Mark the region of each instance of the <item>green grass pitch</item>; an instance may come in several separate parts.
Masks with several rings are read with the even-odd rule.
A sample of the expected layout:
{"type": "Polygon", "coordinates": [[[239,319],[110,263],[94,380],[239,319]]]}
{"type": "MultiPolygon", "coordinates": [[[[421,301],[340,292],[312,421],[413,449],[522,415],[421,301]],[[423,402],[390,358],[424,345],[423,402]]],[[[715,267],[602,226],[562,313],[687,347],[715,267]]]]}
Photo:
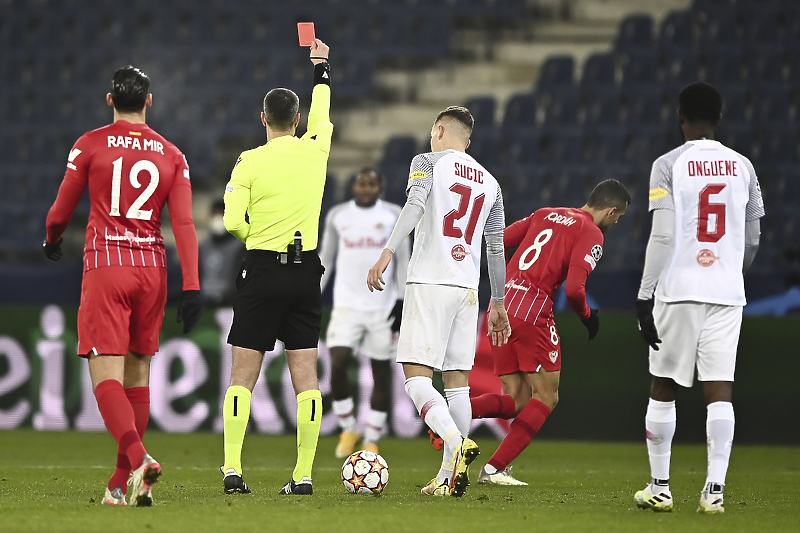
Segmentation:
{"type": "Polygon", "coordinates": [[[314,495],[285,497],[276,492],[289,478],[295,459],[295,437],[248,434],[243,451],[245,478],[253,490],[253,495],[223,495],[221,477],[222,435],[207,433],[181,435],[150,432],[144,439],[149,451],[164,465],[162,481],[154,488],[154,508],[109,508],[99,505],[115,459],[116,446],[108,434],[42,433],[31,430],[0,431],[0,531],[93,532],[133,531],[206,532],[252,531],[333,532],[516,532],[637,532],[800,532],[800,447],[734,446],[726,493],[726,514],[712,516],[696,514],[698,496],[704,480],[706,461],[704,445],[675,445],[672,458],[672,491],[677,503],[674,512],[660,514],[635,508],[631,495],[645,485],[649,474],[645,443],[570,442],[541,440],[532,444],[514,464],[516,476],[530,483],[528,487],[481,486],[474,483],[479,468],[499,444],[496,439],[476,437],[483,452],[472,469],[473,484],[463,498],[435,499],[419,495],[419,490],[436,472],[441,456],[424,439],[406,440],[390,438],[381,441],[381,452],[391,468],[387,490],[381,497],[349,495],[340,482],[341,460],[333,458],[334,437],[320,439],[314,473],[314,495]]]}

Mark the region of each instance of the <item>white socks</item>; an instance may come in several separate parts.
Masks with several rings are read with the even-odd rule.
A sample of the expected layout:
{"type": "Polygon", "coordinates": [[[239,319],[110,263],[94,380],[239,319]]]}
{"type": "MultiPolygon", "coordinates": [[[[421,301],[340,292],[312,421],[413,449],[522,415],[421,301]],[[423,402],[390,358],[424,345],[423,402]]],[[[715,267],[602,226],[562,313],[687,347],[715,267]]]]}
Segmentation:
{"type": "Polygon", "coordinates": [[[460,431],[452,417],[445,398],[433,387],[431,378],[423,376],[416,376],[405,380],[405,390],[414,403],[418,411],[425,422],[433,431],[443,438],[445,445],[442,466],[437,477],[437,483],[441,483],[452,474],[450,463],[454,451],[461,443],[463,439],[460,431]]]}
{"type": "Polygon", "coordinates": [[[468,437],[472,421],[472,411],[469,393],[470,388],[468,386],[457,388],[444,390],[450,414],[459,430],[463,438],[468,437]]]}
{"type": "Polygon", "coordinates": [[[334,400],[332,405],[333,411],[337,416],[338,420],[338,424],[342,431],[346,431],[355,432],[357,429],[356,420],[353,414],[354,410],[354,402],[352,397],[341,400],[334,400]]]}
{"type": "Polygon", "coordinates": [[[385,428],[387,420],[388,414],[387,412],[378,411],[370,409],[367,420],[367,424],[364,433],[364,442],[375,444],[380,438],[385,428]]]}
{"type": "Polygon", "coordinates": [[[668,488],[671,452],[671,443],[675,432],[676,422],[676,415],[675,402],[661,402],[650,398],[645,419],[647,444],[652,477],[655,483],[660,480],[659,486],[668,488]]]}
{"type": "Polygon", "coordinates": [[[708,469],[706,483],[711,483],[724,485],[729,462],[734,432],[735,420],[733,407],[730,402],[715,402],[707,405],[707,417],[708,469]]]}

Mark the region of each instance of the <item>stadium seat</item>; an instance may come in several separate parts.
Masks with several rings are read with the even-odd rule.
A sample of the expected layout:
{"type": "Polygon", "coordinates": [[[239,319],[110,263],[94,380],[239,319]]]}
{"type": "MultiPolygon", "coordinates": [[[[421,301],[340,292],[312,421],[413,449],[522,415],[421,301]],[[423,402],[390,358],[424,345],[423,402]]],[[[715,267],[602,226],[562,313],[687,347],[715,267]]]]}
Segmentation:
{"type": "Polygon", "coordinates": [[[590,55],[584,64],[583,71],[580,82],[581,89],[593,89],[599,86],[607,87],[615,85],[616,71],[616,67],[615,56],[609,52],[601,52],[590,55]]]}
{"type": "Polygon", "coordinates": [[[740,14],[743,24],[742,38],[747,42],[758,45],[777,43],[781,34],[782,26],[780,19],[781,15],[777,9],[772,9],[762,4],[748,9],[746,7],[742,8],[740,14]]]}
{"type": "Polygon", "coordinates": [[[574,57],[570,55],[562,55],[560,56],[551,56],[546,59],[539,72],[538,80],[536,85],[537,89],[570,87],[574,84],[573,76],[575,65],[574,57]]]}
{"type": "Polygon", "coordinates": [[[525,129],[532,130],[537,124],[537,105],[536,98],[533,94],[527,93],[513,95],[506,104],[502,125],[504,130],[520,130],[525,129]]]}
{"type": "Polygon", "coordinates": [[[738,152],[748,158],[752,158],[754,153],[753,146],[754,148],[753,140],[754,142],[753,132],[751,127],[743,124],[728,124],[722,123],[717,129],[714,137],[724,145],[738,152]]]}
{"type": "Polygon", "coordinates": [[[719,48],[718,47],[709,49],[703,53],[705,69],[705,81],[714,85],[741,83],[743,78],[744,64],[745,64],[743,55],[740,49],[736,48],[731,49],[719,48]]]}
{"type": "Polygon", "coordinates": [[[650,48],[629,52],[626,56],[622,71],[622,86],[649,84],[655,84],[658,80],[658,58],[656,52],[650,48]]]}
{"type": "Polygon", "coordinates": [[[537,163],[541,163],[545,160],[542,156],[542,142],[541,135],[528,130],[509,130],[503,132],[503,137],[502,144],[504,148],[502,156],[504,164],[517,165],[524,165],[537,163]]]}
{"type": "Polygon", "coordinates": [[[414,156],[418,154],[417,147],[417,138],[408,135],[392,136],[387,141],[384,146],[383,154],[380,161],[380,166],[404,165],[408,168],[414,156]]]}
{"type": "Polygon", "coordinates": [[[653,19],[651,15],[647,14],[634,14],[626,17],[621,21],[616,36],[614,48],[618,52],[627,52],[651,47],[653,43],[653,19]]]}
{"type": "Polygon", "coordinates": [[[767,164],[771,165],[797,163],[800,159],[798,143],[798,133],[797,129],[788,127],[780,128],[776,128],[771,125],[758,130],[759,146],[757,157],[753,158],[755,164],[767,164]]]}
{"type": "Polygon", "coordinates": [[[677,49],[664,54],[664,71],[663,82],[682,86],[699,80],[699,54],[691,50],[683,50],[677,49]]]}
{"type": "Polygon", "coordinates": [[[589,144],[587,164],[603,165],[616,163],[622,160],[624,149],[625,135],[623,129],[618,127],[599,127],[586,130],[587,138],[589,144]]]}
{"type": "Polygon", "coordinates": [[[708,18],[701,27],[699,33],[699,44],[704,47],[711,46],[735,46],[739,45],[738,23],[736,11],[732,9],[721,9],[708,11],[708,18]]]}
{"type": "Polygon", "coordinates": [[[578,98],[578,94],[576,90],[571,88],[564,88],[550,93],[544,114],[544,125],[563,125],[567,126],[576,124],[580,102],[578,98]]]}
{"type": "Polygon", "coordinates": [[[494,129],[483,128],[474,130],[471,136],[467,152],[471,155],[491,172],[495,163],[499,161],[498,147],[499,135],[494,129]]]}
{"type": "Polygon", "coordinates": [[[581,129],[577,127],[561,127],[557,128],[547,128],[543,130],[542,135],[543,146],[544,150],[542,159],[545,163],[556,164],[574,164],[582,161],[584,156],[584,145],[585,137],[581,129]]]}
{"type": "Polygon", "coordinates": [[[493,129],[494,126],[497,102],[494,96],[478,96],[468,99],[463,106],[469,109],[475,121],[475,129],[493,129]]]}
{"type": "Polygon", "coordinates": [[[588,88],[582,91],[581,101],[583,102],[582,109],[582,122],[587,125],[600,126],[611,126],[615,125],[619,122],[620,108],[619,104],[620,98],[619,92],[616,88],[596,89],[588,88]]]}
{"type": "Polygon", "coordinates": [[[749,122],[749,118],[751,114],[751,108],[749,92],[745,87],[739,84],[732,85],[720,85],[716,87],[719,91],[722,97],[723,104],[722,111],[722,127],[726,127],[729,124],[737,125],[749,122]]]}
{"type": "Polygon", "coordinates": [[[776,85],[763,85],[754,91],[752,121],[763,124],[788,124],[790,121],[790,112],[797,103],[792,101],[794,96],[788,86],[781,84],[776,85]]]}
{"type": "Polygon", "coordinates": [[[694,32],[692,15],[690,11],[682,10],[676,10],[671,12],[662,20],[657,41],[658,48],[664,50],[686,49],[692,47],[694,43],[694,32]]]}
{"type": "Polygon", "coordinates": [[[749,57],[748,64],[748,79],[754,82],[761,83],[782,83],[784,80],[784,70],[786,55],[785,49],[780,48],[764,50],[754,49],[748,53],[749,57]]]}
{"type": "Polygon", "coordinates": [[[626,110],[625,114],[625,123],[633,125],[652,125],[661,123],[665,117],[665,94],[660,90],[662,86],[639,86],[623,91],[622,98],[626,110]]]}

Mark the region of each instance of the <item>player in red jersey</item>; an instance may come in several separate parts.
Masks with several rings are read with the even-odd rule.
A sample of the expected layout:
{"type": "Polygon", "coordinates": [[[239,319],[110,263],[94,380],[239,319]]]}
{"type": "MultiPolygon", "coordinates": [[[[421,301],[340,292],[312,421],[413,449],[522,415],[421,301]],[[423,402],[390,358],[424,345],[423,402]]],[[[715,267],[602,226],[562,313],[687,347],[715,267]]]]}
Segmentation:
{"type": "Polygon", "coordinates": [[[196,325],[201,313],[198,274],[198,244],[192,216],[191,184],[186,160],[178,149],[145,124],[146,108],[152,105],[149,78],[137,68],[127,66],[114,72],[107,104],[114,107],[114,123],[80,136],[69,155],[66,173],[55,201],[48,214],[44,250],[47,258],[57,262],[61,256],[62,236],[84,191],[88,185],[91,208],[87,227],[81,300],[78,315],[79,355],[87,358],[98,407],[108,429],[118,443],[117,466],[108,484],[103,504],[124,505],[129,475],[133,472],[130,505],[152,505],[151,488],[161,474],[161,467],[145,450],[142,440],[149,418],[149,374],[151,357],[157,352],[167,293],[166,255],[161,230],[161,215],[164,205],[168,205],[182,267],[183,293],[177,317],[186,334],[196,325]]]}
{"type": "Polygon", "coordinates": [[[606,180],[597,185],[583,208],[543,208],[505,228],[503,245],[507,248],[519,247],[507,266],[505,297],[506,306],[513,334],[505,346],[492,346],[495,371],[503,384],[504,394],[485,394],[471,399],[473,418],[515,418],[500,446],[481,471],[478,480],[479,484],[527,485],[511,476],[509,464],[526,448],[557,404],[561,364],[560,338],[553,318],[553,296],[564,281],[567,300],[589,331],[589,340],[594,339],[599,329],[597,309],[590,309],[586,301],[585,282],[602,256],[603,232],[614,224],[625,213],[631,198],[624,186],[616,180],[606,180]]]}

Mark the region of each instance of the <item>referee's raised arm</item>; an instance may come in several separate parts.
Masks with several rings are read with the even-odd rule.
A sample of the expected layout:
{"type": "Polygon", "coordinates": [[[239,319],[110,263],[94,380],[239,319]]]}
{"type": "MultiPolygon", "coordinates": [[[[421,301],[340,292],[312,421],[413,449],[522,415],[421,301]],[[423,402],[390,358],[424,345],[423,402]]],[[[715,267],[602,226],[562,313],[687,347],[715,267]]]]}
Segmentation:
{"type": "Polygon", "coordinates": [[[317,347],[321,326],[320,280],[324,269],[317,252],[317,244],[321,203],[326,178],[333,126],[330,121],[330,66],[328,62],[328,46],[318,39],[311,43],[310,58],[314,65],[312,98],[306,135],[299,139],[295,134],[300,118],[298,96],[287,88],[273,88],[264,98],[261,120],[266,130],[267,144],[243,152],[235,164],[225,191],[224,227],[246,243],[247,252],[236,280],[237,290],[233,305],[234,316],[228,339],[232,347],[232,364],[230,385],[226,392],[223,409],[225,447],[224,488],[226,493],[251,493],[242,477],[241,450],[249,418],[251,393],[259,376],[265,351],[274,349],[277,339],[284,343],[288,367],[297,399],[298,458],[291,479],[280,490],[280,494],[312,495],[311,473],[322,417],[322,404],[317,375],[317,347]]]}

